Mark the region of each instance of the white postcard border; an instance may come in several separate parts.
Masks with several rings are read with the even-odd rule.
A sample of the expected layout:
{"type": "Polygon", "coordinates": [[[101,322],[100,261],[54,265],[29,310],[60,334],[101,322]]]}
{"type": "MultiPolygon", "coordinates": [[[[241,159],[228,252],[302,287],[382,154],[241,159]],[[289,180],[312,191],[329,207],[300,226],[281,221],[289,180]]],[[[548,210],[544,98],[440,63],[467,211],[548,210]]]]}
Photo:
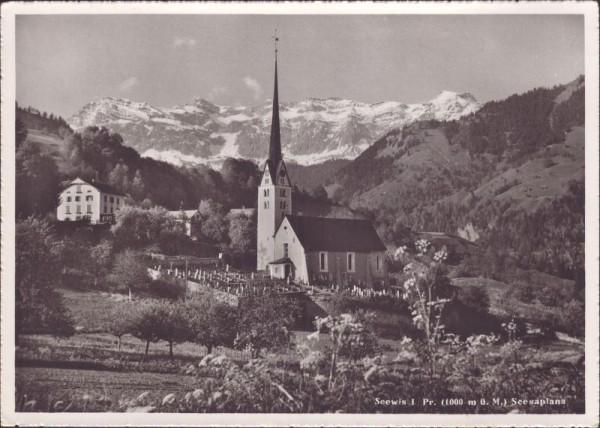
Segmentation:
{"type": "Polygon", "coordinates": [[[1,421],[3,425],[29,426],[33,425],[90,426],[104,425],[219,426],[233,425],[286,426],[312,425],[325,426],[490,426],[590,426],[598,423],[598,380],[599,376],[598,337],[599,328],[598,309],[599,218],[598,203],[598,140],[599,95],[598,90],[598,7],[595,2],[459,3],[314,3],[147,3],[103,3],[95,2],[83,3],[37,2],[33,3],[6,3],[1,5],[2,53],[2,142],[1,153],[2,193],[2,231],[1,368],[1,421]],[[215,14],[585,14],[586,142],[585,150],[586,158],[586,237],[585,250],[586,272],[586,335],[585,339],[586,367],[586,413],[582,415],[515,415],[373,414],[170,414],[63,413],[15,413],[14,340],[14,304],[15,150],[14,133],[15,111],[15,14],[135,14],[177,14],[192,13],[215,14]]]}

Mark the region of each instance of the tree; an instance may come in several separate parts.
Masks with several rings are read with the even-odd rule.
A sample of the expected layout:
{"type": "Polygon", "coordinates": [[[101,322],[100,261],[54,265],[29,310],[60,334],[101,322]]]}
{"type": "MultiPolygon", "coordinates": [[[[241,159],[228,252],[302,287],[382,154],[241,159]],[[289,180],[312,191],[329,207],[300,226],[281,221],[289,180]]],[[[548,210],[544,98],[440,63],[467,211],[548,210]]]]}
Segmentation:
{"type": "Polygon", "coordinates": [[[314,198],[318,200],[326,201],[328,200],[328,196],[327,192],[323,186],[322,185],[318,185],[310,190],[310,195],[314,198]]]}
{"type": "Polygon", "coordinates": [[[223,205],[210,199],[200,201],[199,210],[203,220],[201,227],[203,238],[207,240],[209,243],[217,245],[226,243],[227,233],[227,229],[225,219],[225,211],[223,205]]]}
{"type": "Polygon", "coordinates": [[[54,288],[59,281],[61,276],[59,251],[60,247],[53,234],[48,222],[32,217],[17,222],[16,229],[15,265],[16,269],[16,333],[18,337],[23,332],[34,333],[49,333],[60,337],[74,334],[73,322],[62,300],[61,296],[54,288]]]}
{"type": "Polygon", "coordinates": [[[109,174],[108,179],[109,183],[115,186],[124,190],[128,189],[129,184],[128,179],[128,167],[121,162],[119,162],[109,174]]]}
{"type": "Polygon", "coordinates": [[[146,342],[145,355],[148,355],[150,342],[157,342],[159,339],[158,333],[161,327],[162,320],[158,305],[154,303],[145,303],[138,307],[132,312],[131,323],[131,334],[135,337],[146,342]]]}
{"type": "Polygon", "coordinates": [[[138,169],[135,174],[131,186],[131,192],[134,197],[138,200],[142,200],[146,194],[144,181],[140,170],[138,169]]]}
{"type": "Polygon", "coordinates": [[[121,305],[113,309],[111,319],[104,325],[104,330],[118,338],[118,344],[117,349],[121,351],[121,340],[123,335],[132,333],[135,325],[134,322],[134,311],[130,304],[126,305],[121,305]]]}
{"type": "Polygon", "coordinates": [[[112,262],[113,252],[113,245],[112,241],[108,240],[102,240],[100,243],[90,248],[90,258],[92,270],[95,276],[97,285],[97,278],[106,275],[112,262]]]}
{"type": "Polygon", "coordinates": [[[299,312],[298,304],[289,298],[272,294],[262,296],[252,295],[246,296],[240,300],[238,308],[239,320],[238,336],[235,343],[236,347],[241,348],[246,347],[250,349],[253,358],[258,358],[262,349],[279,349],[289,347],[291,338],[291,330],[299,312]]]}
{"type": "Polygon", "coordinates": [[[156,326],[156,337],[160,340],[166,341],[169,345],[169,355],[173,358],[173,348],[174,344],[184,342],[191,338],[191,333],[188,327],[188,320],[182,310],[182,304],[178,302],[175,303],[161,302],[154,303],[154,316],[161,320],[156,326]]]}
{"type": "Polygon", "coordinates": [[[193,341],[207,347],[207,354],[211,354],[214,346],[233,346],[237,331],[237,312],[235,308],[226,303],[218,301],[214,295],[208,294],[199,299],[192,300],[187,302],[185,311],[193,341]]]}
{"type": "Polygon", "coordinates": [[[23,123],[18,117],[15,122],[16,149],[19,150],[20,146],[26,141],[28,133],[27,129],[24,123],[23,123]]]}
{"type": "Polygon", "coordinates": [[[118,254],[115,258],[115,263],[109,279],[118,286],[124,287],[128,292],[130,302],[132,299],[132,290],[139,290],[147,287],[150,279],[148,273],[147,267],[145,266],[140,253],[128,249],[123,252],[118,254]]]}
{"type": "Polygon", "coordinates": [[[16,209],[17,217],[25,217],[31,215],[45,215],[55,210],[58,202],[59,184],[59,176],[55,161],[50,156],[43,154],[38,146],[34,143],[25,141],[16,153],[16,209]]]}
{"type": "Polygon", "coordinates": [[[230,247],[232,251],[246,253],[252,252],[256,250],[256,213],[250,216],[243,214],[238,214],[236,215],[228,215],[228,221],[229,225],[228,230],[228,235],[230,242],[230,247]]]}
{"type": "MultiPolygon", "coordinates": [[[[137,249],[161,242],[161,236],[167,235],[169,239],[185,239],[185,226],[169,215],[165,208],[155,207],[148,209],[126,205],[116,213],[116,222],[111,229],[115,237],[115,248],[120,249],[132,248],[137,249]]],[[[170,243],[162,239],[163,246],[168,247],[170,243]]]]}
{"type": "Polygon", "coordinates": [[[255,205],[256,191],[256,187],[260,180],[260,172],[256,164],[250,160],[227,158],[223,163],[221,171],[222,178],[225,185],[225,191],[228,197],[231,202],[247,206],[255,205]]]}

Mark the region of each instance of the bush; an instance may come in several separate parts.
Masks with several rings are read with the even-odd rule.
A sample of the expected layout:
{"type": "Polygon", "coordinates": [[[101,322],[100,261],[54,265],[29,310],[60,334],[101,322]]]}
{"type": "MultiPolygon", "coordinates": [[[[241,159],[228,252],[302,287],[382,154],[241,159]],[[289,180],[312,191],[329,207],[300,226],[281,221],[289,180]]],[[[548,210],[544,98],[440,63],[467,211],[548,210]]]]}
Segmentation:
{"type": "MultiPolygon", "coordinates": [[[[93,289],[98,288],[98,284],[97,277],[91,273],[87,272],[77,269],[65,269],[65,271],[61,277],[63,287],[79,290],[89,290],[93,289]]],[[[100,284],[104,285],[103,283],[100,284]]]]}
{"type": "Polygon", "coordinates": [[[563,331],[571,335],[581,338],[585,337],[585,305],[577,300],[573,299],[562,307],[558,313],[557,325],[555,326],[555,330],[559,331],[563,331]]]}
{"type": "Polygon", "coordinates": [[[207,353],[210,354],[215,346],[225,346],[232,347],[237,333],[238,323],[238,315],[236,309],[228,304],[219,301],[211,294],[204,294],[202,298],[188,301],[185,306],[185,313],[189,327],[190,339],[191,340],[207,347],[207,353]]]}
{"type": "Polygon", "coordinates": [[[150,282],[147,268],[144,263],[142,254],[138,252],[129,249],[117,255],[113,270],[109,278],[112,283],[118,288],[124,288],[129,294],[131,300],[133,290],[137,290],[146,289],[150,282]]]}
{"type": "Polygon", "coordinates": [[[24,220],[18,221],[16,227],[15,265],[16,295],[16,332],[17,336],[23,333],[35,333],[52,334],[56,336],[71,336],[74,332],[73,321],[63,302],[62,297],[55,289],[60,279],[60,247],[50,226],[47,222],[34,217],[30,217],[24,220]]]}
{"type": "Polygon", "coordinates": [[[164,277],[157,280],[150,280],[148,291],[160,298],[164,298],[172,300],[176,300],[180,299],[184,297],[186,292],[186,286],[180,281],[166,277],[164,277]]]}
{"type": "Polygon", "coordinates": [[[253,357],[257,359],[262,349],[275,350],[289,347],[292,334],[291,330],[300,312],[297,301],[273,294],[259,296],[255,295],[244,296],[238,303],[239,317],[238,336],[235,344],[237,348],[249,348],[253,357]]]}
{"type": "Polygon", "coordinates": [[[475,311],[481,313],[487,313],[490,305],[490,301],[488,293],[486,289],[480,286],[472,286],[468,287],[463,287],[459,288],[458,295],[458,300],[466,306],[475,311]]]}
{"type": "Polygon", "coordinates": [[[515,297],[519,300],[525,303],[532,303],[535,297],[535,291],[533,285],[529,283],[518,283],[513,285],[513,292],[515,297]]]}

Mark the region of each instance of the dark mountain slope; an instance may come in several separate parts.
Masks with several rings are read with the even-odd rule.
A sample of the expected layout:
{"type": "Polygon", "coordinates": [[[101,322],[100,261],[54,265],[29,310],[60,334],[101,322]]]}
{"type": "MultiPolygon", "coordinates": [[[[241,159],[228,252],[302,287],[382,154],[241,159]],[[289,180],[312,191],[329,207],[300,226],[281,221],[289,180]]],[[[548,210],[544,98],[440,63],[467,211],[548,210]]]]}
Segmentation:
{"type": "Polygon", "coordinates": [[[418,230],[463,234],[468,225],[471,239],[479,238],[484,247],[488,244],[493,247],[495,253],[514,257],[524,267],[531,267],[571,276],[582,263],[578,255],[582,249],[583,199],[574,194],[582,193],[584,174],[584,78],[580,77],[571,83],[550,88],[540,88],[496,102],[487,103],[477,112],[454,122],[421,122],[390,132],[374,144],[351,163],[341,168],[327,186],[327,190],[338,201],[354,208],[373,212],[381,234],[391,240],[402,240],[401,236],[395,232],[405,226],[418,230]],[[560,245],[569,246],[569,255],[558,256],[560,245]],[[528,246],[517,245],[517,240],[529,240],[528,246]]]}

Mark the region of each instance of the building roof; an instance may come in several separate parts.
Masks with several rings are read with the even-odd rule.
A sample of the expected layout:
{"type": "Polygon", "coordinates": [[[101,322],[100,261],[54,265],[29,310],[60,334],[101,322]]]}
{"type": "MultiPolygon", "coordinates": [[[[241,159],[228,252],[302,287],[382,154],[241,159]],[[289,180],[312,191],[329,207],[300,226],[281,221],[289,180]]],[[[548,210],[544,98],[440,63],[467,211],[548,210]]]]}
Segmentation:
{"type": "Polygon", "coordinates": [[[251,216],[256,212],[256,208],[234,208],[229,211],[229,214],[234,215],[242,215],[251,216]]]}
{"type": "Polygon", "coordinates": [[[436,243],[449,246],[453,246],[459,244],[463,245],[467,247],[478,247],[478,245],[470,241],[458,236],[452,234],[448,234],[443,232],[421,232],[417,233],[417,238],[424,238],[436,243]]]}
{"type": "Polygon", "coordinates": [[[182,213],[189,219],[193,217],[195,215],[199,213],[200,212],[196,209],[197,210],[182,210],[168,211],[168,214],[174,217],[178,218],[180,217],[182,213]]]}
{"type": "Polygon", "coordinates": [[[95,181],[88,183],[93,186],[100,191],[104,193],[114,194],[115,195],[126,196],[124,193],[112,186],[108,184],[95,181]]]}
{"type": "Polygon", "coordinates": [[[73,185],[82,184],[86,184],[90,185],[94,187],[101,192],[125,197],[126,195],[122,192],[116,188],[111,185],[104,183],[92,180],[91,182],[85,181],[79,178],[76,178],[70,182],[65,186],[63,190],[65,190],[73,185]]]}
{"type": "Polygon", "coordinates": [[[281,258],[268,263],[268,264],[272,265],[291,264],[293,265],[293,263],[291,259],[287,257],[283,257],[285,258],[281,258]]]}
{"type": "Polygon", "coordinates": [[[374,227],[370,221],[359,219],[345,219],[288,215],[286,217],[305,250],[306,251],[343,251],[360,252],[383,251],[387,249],[379,237],[374,227]]]}

